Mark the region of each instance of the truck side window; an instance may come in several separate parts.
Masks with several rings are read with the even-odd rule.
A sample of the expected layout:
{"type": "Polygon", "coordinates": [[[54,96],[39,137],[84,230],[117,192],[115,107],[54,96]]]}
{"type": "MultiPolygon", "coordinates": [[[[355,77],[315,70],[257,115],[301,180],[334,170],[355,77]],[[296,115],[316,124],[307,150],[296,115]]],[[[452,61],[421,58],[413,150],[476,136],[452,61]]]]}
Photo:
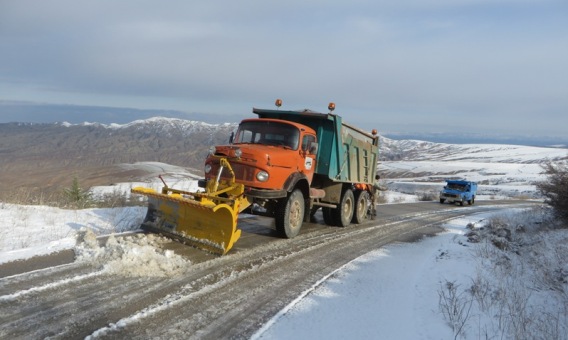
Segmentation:
{"type": "Polygon", "coordinates": [[[315,136],[311,135],[305,135],[302,140],[302,150],[306,152],[310,153],[310,150],[313,142],[314,144],[316,140],[315,136]]]}

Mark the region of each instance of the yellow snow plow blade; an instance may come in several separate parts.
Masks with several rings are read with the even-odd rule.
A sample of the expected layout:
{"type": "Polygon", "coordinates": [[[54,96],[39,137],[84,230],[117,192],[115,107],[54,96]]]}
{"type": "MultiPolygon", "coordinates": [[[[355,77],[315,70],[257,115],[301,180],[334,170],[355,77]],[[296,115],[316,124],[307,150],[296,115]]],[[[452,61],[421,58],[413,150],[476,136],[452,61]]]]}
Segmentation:
{"type": "Polygon", "coordinates": [[[230,181],[219,181],[220,175],[216,181],[209,181],[205,192],[191,192],[174,189],[164,186],[161,193],[152,189],[140,187],[132,188],[132,193],[141,194],[148,197],[148,211],[141,228],[155,232],[168,234],[184,242],[205,250],[219,254],[225,254],[230,250],[241,235],[241,230],[237,228],[237,220],[238,214],[249,206],[250,202],[243,196],[245,186],[234,182],[234,175],[230,166],[226,160],[222,163],[231,173],[232,177],[230,181]]]}

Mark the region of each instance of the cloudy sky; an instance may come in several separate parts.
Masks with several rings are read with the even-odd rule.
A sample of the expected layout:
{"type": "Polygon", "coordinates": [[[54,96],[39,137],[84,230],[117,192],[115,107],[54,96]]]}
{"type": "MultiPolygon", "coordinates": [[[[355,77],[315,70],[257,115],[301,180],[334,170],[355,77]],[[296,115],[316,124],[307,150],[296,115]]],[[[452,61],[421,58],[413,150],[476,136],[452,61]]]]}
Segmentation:
{"type": "Polygon", "coordinates": [[[565,135],[568,124],[568,0],[300,0],[274,1],[104,0],[0,0],[0,100],[19,100],[53,103],[177,110],[210,114],[250,114],[252,106],[272,108],[275,98],[282,98],[286,109],[311,109],[324,112],[329,101],[336,102],[336,112],[350,122],[385,131],[424,131],[441,132],[453,129],[474,132],[565,135]]]}

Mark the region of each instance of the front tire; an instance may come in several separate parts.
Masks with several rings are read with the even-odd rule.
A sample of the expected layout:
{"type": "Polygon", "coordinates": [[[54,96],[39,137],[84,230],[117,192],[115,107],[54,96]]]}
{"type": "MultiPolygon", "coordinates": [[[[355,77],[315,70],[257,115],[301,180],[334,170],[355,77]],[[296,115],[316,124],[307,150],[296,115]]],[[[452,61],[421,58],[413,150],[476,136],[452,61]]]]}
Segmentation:
{"type": "Polygon", "coordinates": [[[295,189],[288,197],[287,199],[282,202],[276,214],[275,223],[277,232],[281,237],[290,238],[297,236],[301,228],[304,219],[305,205],[304,198],[301,190],[295,189]]]}

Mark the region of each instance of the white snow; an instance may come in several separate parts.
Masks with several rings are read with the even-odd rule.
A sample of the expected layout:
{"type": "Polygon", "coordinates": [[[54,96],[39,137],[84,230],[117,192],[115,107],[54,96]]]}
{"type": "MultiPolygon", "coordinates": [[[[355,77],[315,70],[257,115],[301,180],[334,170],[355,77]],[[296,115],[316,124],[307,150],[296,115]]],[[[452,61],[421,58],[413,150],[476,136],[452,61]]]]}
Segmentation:
{"type": "Polygon", "coordinates": [[[102,272],[126,276],[147,277],[165,277],[179,275],[189,265],[189,261],[176,254],[171,250],[162,250],[158,245],[168,241],[163,237],[151,234],[147,235],[139,234],[118,238],[111,235],[105,243],[104,246],[100,245],[91,229],[83,228],[79,233],[77,246],[75,247],[76,261],[82,262],[86,262],[99,268],[102,272]]]}
{"type": "MultiPolygon", "coordinates": [[[[463,218],[455,219],[446,225],[446,233],[411,244],[395,244],[369,253],[344,266],[299,299],[292,303],[256,333],[252,339],[311,339],[315,338],[338,339],[442,339],[519,338],[566,339],[568,335],[567,303],[565,292],[545,290],[533,294],[531,302],[512,300],[520,294],[527,298],[537,286],[531,271],[516,271],[497,264],[497,259],[480,255],[489,247],[494,247],[485,243],[469,243],[464,235],[468,224],[482,226],[482,221],[497,217],[487,214],[479,214],[463,218]],[[462,319],[452,320],[443,316],[451,308],[463,308],[462,319]],[[447,303],[440,301],[450,301],[448,285],[454,286],[459,297],[447,303]],[[486,290],[475,296],[470,293],[473,287],[486,290]],[[515,319],[514,314],[521,309],[526,314],[515,319]],[[518,324],[532,320],[530,326],[518,324]],[[549,320],[542,318],[542,314],[553,317],[549,320]],[[504,294],[501,299],[490,294],[504,294]],[[483,301],[481,293],[489,295],[483,301]],[[441,299],[444,293],[448,299],[441,299]],[[549,301],[558,301],[551,305],[549,301]],[[496,271],[502,275],[495,276],[496,271]]],[[[568,238],[568,230],[549,232],[547,245],[564,246],[561,255],[568,256],[568,250],[565,245],[568,238]]],[[[520,257],[511,261],[513,266],[522,266],[523,261],[520,257]]],[[[508,254],[494,249],[489,251],[487,255],[508,254]]],[[[560,268],[568,269],[561,259],[560,268]]],[[[511,252],[506,256],[516,256],[511,252]]],[[[568,288],[564,281],[564,289],[568,288]]]]}
{"type": "Polygon", "coordinates": [[[119,168],[124,171],[139,170],[145,173],[143,181],[137,182],[130,182],[118,183],[108,186],[94,186],[89,190],[94,198],[100,198],[106,195],[123,195],[128,197],[132,188],[140,186],[153,189],[159,192],[164,185],[164,181],[168,187],[194,192],[202,190],[198,187],[196,179],[201,177],[182,167],[159,162],[139,162],[131,164],[119,164],[119,168]],[[158,175],[162,176],[163,181],[159,179],[158,175]]]}
{"type": "MultiPolygon", "coordinates": [[[[446,225],[447,232],[410,244],[396,244],[381,248],[355,260],[322,279],[262,327],[252,338],[259,339],[305,339],[318,338],[341,339],[449,339],[454,338],[477,339],[518,339],[522,338],[567,339],[568,329],[568,265],[564,262],[568,255],[568,230],[548,230],[540,213],[510,210],[508,215],[493,216],[480,214],[453,220],[446,225]],[[488,223],[498,224],[500,220],[513,229],[522,227],[508,250],[499,250],[488,236],[478,243],[468,242],[467,233],[488,223]]],[[[133,276],[177,276],[192,264],[171,252],[158,250],[161,238],[152,236],[131,236],[123,238],[111,238],[103,248],[94,237],[137,229],[146,213],[146,207],[102,209],[68,210],[42,206],[25,206],[0,203],[0,264],[66,249],[75,249],[78,261],[88,261],[100,270],[94,273],[110,272],[133,276]]],[[[417,192],[438,192],[448,174],[481,182],[479,199],[535,193],[534,181],[544,179],[537,161],[539,149],[486,146],[473,148],[464,160],[451,155],[437,161],[410,161],[384,162],[379,171],[406,175],[385,180],[389,190],[382,193],[390,203],[412,202],[418,200],[417,192]]],[[[169,172],[166,180],[170,186],[188,190],[197,190],[196,181],[188,178],[188,174],[175,168],[166,168],[160,162],[124,166],[141,166],[156,172],[169,172]]],[[[158,190],[162,182],[154,181],[93,188],[94,196],[116,191],[127,193],[134,185],[151,186],[158,190]]],[[[443,155],[446,146],[436,146],[443,155]]]]}
{"type": "MultiPolygon", "coordinates": [[[[468,339],[489,338],[513,339],[519,331],[518,320],[510,318],[512,305],[519,296],[531,301],[524,306],[522,320],[531,319],[533,327],[522,330],[539,338],[538,334],[553,334],[552,339],[566,339],[568,325],[566,296],[568,268],[563,259],[568,255],[568,230],[552,230],[542,234],[526,233],[536,237],[529,242],[540,243],[541,247],[527,248],[530,254],[543,252],[543,256],[521,257],[512,252],[501,252],[488,241],[469,243],[465,235],[469,230],[467,225],[474,225],[478,230],[486,221],[513,220],[511,225],[517,226],[520,221],[532,222],[522,211],[509,209],[507,213],[495,216],[486,213],[453,220],[445,225],[447,232],[410,244],[396,244],[381,248],[357,259],[323,278],[267,323],[254,335],[254,339],[364,338],[399,339],[446,339],[455,337],[468,339]],[[454,285],[461,300],[456,299],[455,307],[467,307],[468,315],[462,320],[449,320],[444,314],[440,299],[448,284],[454,285]],[[487,295],[497,295],[512,289],[515,295],[499,301],[476,299],[470,292],[475,285],[485,287],[487,295]],[[562,276],[555,290],[550,288],[550,280],[542,279],[556,274],[562,276]],[[523,261],[533,262],[533,268],[548,267],[549,271],[545,273],[528,270],[529,266],[523,261]],[[545,321],[554,319],[556,327],[545,321]],[[457,324],[463,325],[459,332],[455,331],[457,324]],[[503,265],[503,258],[513,259],[503,265]]],[[[94,236],[136,229],[146,208],[66,210],[48,207],[22,206],[1,204],[0,219],[9,222],[14,228],[2,228],[0,263],[69,248],[75,249],[78,261],[85,261],[99,269],[93,275],[108,273],[131,276],[151,276],[174,277],[183,273],[192,263],[169,251],[158,250],[163,238],[153,235],[136,235],[120,238],[111,237],[103,248],[94,236]]],[[[543,218],[532,210],[529,214],[540,222],[543,218]]],[[[8,301],[18,296],[2,296],[2,300],[8,301]]],[[[41,290],[49,287],[35,287],[41,290]]]]}
{"type": "Polygon", "coordinates": [[[199,121],[194,121],[176,118],[158,117],[150,117],[152,118],[136,120],[125,124],[110,123],[112,124],[106,124],[95,122],[85,122],[78,124],[74,124],[67,122],[61,122],[60,125],[65,127],[80,126],[94,126],[101,127],[106,129],[115,130],[132,128],[141,129],[145,129],[149,127],[161,129],[163,132],[167,133],[173,129],[176,129],[184,131],[189,134],[194,131],[198,131],[216,129],[222,127],[227,128],[232,127],[236,127],[237,123],[232,123],[212,124],[199,121]]]}
{"type": "Polygon", "coordinates": [[[147,209],[143,207],[130,207],[126,208],[69,210],[43,206],[29,206],[0,203],[0,221],[2,221],[2,228],[0,228],[0,264],[37,255],[43,255],[66,249],[71,249],[75,246],[78,233],[82,228],[87,228],[97,235],[101,235],[130,230],[137,228],[141,224],[147,209]]]}

